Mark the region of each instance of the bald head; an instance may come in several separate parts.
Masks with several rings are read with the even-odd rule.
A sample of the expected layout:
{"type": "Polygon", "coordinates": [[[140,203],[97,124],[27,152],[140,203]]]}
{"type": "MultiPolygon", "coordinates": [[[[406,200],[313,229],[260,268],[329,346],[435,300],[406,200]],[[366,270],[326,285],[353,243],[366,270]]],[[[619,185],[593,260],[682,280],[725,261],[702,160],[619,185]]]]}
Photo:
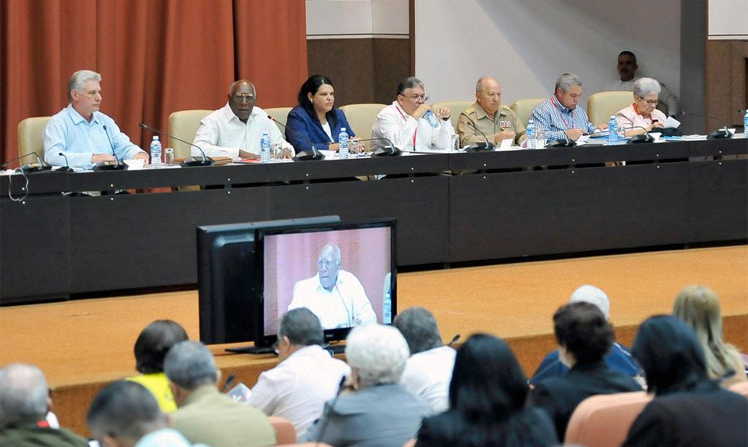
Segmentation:
{"type": "Polygon", "coordinates": [[[502,90],[498,81],[492,77],[485,76],[478,79],[476,86],[476,100],[481,107],[490,115],[492,116],[497,112],[501,105],[501,98],[502,90]]]}
{"type": "Polygon", "coordinates": [[[229,105],[232,111],[241,121],[246,122],[251,114],[256,102],[256,92],[255,87],[250,81],[242,79],[231,84],[229,88],[228,99],[229,105]]]}
{"type": "Polygon", "coordinates": [[[0,370],[0,429],[12,425],[35,423],[45,418],[49,403],[47,382],[41,370],[33,365],[21,364],[10,364],[0,370]]]}

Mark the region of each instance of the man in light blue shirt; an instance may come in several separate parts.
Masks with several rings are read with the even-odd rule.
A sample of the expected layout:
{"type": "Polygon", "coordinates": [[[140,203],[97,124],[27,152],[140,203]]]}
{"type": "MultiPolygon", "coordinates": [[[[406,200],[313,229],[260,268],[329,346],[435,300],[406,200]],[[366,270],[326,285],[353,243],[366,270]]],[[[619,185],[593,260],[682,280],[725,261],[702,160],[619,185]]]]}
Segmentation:
{"type": "Polygon", "coordinates": [[[586,111],[577,105],[582,95],[582,83],[578,76],[572,73],[562,73],[556,82],[554,95],[537,105],[530,116],[534,123],[536,128],[545,132],[545,138],[549,140],[577,140],[582,134],[594,132],[594,126],[590,122],[586,111]]]}
{"type": "Polygon", "coordinates": [[[88,70],[80,70],[73,74],[68,85],[70,104],[52,117],[44,130],[44,145],[45,159],[50,165],[64,166],[68,165],[74,168],[90,168],[99,163],[105,163],[128,159],[143,159],[148,162],[148,154],[130,141],[111,118],[99,111],[102,99],[100,82],[101,74],[88,70]]]}

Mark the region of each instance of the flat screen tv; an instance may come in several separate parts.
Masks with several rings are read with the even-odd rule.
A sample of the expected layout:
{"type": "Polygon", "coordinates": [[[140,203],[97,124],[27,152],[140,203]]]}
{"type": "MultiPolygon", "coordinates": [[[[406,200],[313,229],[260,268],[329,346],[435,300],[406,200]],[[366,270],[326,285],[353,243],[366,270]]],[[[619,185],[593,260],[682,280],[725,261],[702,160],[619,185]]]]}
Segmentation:
{"type": "Polygon", "coordinates": [[[257,272],[261,265],[261,259],[257,259],[256,230],[266,228],[328,224],[340,222],[339,216],[321,216],[317,217],[202,226],[197,226],[197,255],[199,303],[200,340],[207,344],[232,343],[254,341],[256,334],[260,308],[257,272]]]}
{"type": "Polygon", "coordinates": [[[260,348],[271,346],[276,340],[280,319],[288,310],[305,306],[318,316],[325,332],[327,343],[344,339],[353,326],[374,322],[391,325],[396,309],[396,254],[395,239],[396,223],[393,218],[354,223],[342,223],[257,229],[258,257],[262,258],[258,285],[262,309],[256,327],[255,345],[260,348]]]}

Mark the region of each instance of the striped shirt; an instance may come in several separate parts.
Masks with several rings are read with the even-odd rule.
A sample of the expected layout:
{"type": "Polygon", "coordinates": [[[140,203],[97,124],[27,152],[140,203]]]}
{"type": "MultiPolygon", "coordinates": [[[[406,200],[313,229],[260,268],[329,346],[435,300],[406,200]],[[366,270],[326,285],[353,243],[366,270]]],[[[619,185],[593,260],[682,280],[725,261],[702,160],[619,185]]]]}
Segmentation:
{"type": "Polygon", "coordinates": [[[569,129],[581,129],[586,133],[593,133],[594,127],[590,122],[586,111],[580,106],[570,109],[562,105],[554,95],[550,98],[538,104],[531,114],[530,118],[533,119],[536,129],[542,129],[545,133],[545,138],[549,140],[562,140],[566,138],[563,131],[569,129]]]}

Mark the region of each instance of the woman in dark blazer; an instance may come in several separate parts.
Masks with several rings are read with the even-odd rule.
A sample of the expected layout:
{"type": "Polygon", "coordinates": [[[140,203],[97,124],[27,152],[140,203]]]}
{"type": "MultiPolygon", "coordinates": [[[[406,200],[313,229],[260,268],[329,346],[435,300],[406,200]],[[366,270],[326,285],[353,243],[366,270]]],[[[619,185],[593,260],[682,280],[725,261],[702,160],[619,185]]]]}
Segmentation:
{"type": "Polygon", "coordinates": [[[330,79],[322,75],[311,75],[302,86],[298,94],[298,105],[291,110],[287,118],[286,138],[294,147],[297,153],[304,150],[311,150],[313,145],[318,149],[337,150],[339,134],[344,127],[350,138],[355,136],[344,114],[340,109],[334,108],[334,86],[330,79]]]}

